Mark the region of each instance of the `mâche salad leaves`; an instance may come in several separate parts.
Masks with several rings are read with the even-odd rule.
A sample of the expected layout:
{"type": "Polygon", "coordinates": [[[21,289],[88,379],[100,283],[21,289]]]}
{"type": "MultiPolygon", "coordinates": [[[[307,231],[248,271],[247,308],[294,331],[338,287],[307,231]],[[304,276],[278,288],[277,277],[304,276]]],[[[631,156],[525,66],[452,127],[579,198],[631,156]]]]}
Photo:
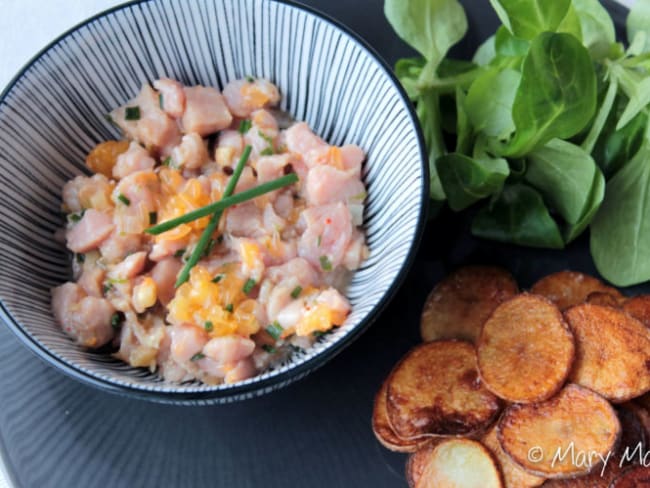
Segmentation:
{"type": "Polygon", "coordinates": [[[650,2],[638,0],[628,16],[626,44],[616,41],[614,23],[598,0],[489,0],[502,23],[493,35],[482,43],[470,61],[448,58],[449,49],[465,37],[468,23],[459,0],[385,0],[385,15],[397,34],[420,53],[420,57],[400,59],[394,69],[416,107],[429,153],[432,208],[440,208],[445,201],[454,212],[475,207],[472,233],[483,238],[535,247],[562,248],[591,226],[591,251],[601,275],[618,285],[628,285],[650,280],[650,2]]]}

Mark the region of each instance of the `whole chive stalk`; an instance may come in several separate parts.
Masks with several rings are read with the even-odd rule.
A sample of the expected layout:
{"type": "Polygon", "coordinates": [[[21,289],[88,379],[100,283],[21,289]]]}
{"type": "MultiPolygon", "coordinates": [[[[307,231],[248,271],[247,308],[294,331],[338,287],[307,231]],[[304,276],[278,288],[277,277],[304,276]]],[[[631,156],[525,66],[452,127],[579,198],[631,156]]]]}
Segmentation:
{"type": "Polygon", "coordinates": [[[234,195],[222,198],[221,200],[205,206],[179,217],[162,222],[145,230],[147,234],[157,235],[172,229],[178,226],[210,215],[216,212],[221,212],[227,208],[258,197],[262,195],[296,183],[298,180],[297,174],[293,173],[262,184],[254,188],[240,192],[234,195]]]}
{"type": "MultiPolygon", "coordinates": [[[[190,257],[185,264],[178,277],[174,287],[178,287],[188,280],[190,271],[198,262],[203,254],[217,227],[220,219],[223,212],[223,208],[211,211],[212,215],[208,224],[202,234],[190,257]]],[[[243,171],[252,149],[251,145],[247,145],[243,152],[232,176],[228,182],[222,197],[226,198],[231,196],[243,171]]]]}

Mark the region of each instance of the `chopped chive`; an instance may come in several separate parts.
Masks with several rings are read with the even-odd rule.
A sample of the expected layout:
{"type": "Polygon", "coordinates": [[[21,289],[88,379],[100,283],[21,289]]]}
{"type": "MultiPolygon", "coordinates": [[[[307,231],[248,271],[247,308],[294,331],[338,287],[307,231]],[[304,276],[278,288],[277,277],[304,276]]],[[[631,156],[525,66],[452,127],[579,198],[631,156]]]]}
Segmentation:
{"type": "Polygon", "coordinates": [[[240,123],[239,128],[238,130],[241,135],[245,134],[251,129],[252,125],[252,123],[250,119],[243,119],[240,123]]]}
{"type": "Polygon", "coordinates": [[[324,271],[331,271],[332,269],[332,264],[327,256],[324,255],[319,258],[321,267],[324,271]]]}
{"type": "Polygon", "coordinates": [[[112,125],[117,126],[117,125],[114,120],[110,114],[104,114],[104,118],[108,123],[112,125]]]}
{"type": "Polygon", "coordinates": [[[204,325],[204,327],[206,331],[211,332],[213,329],[213,323],[210,321],[206,321],[204,325]]]}
{"type": "Polygon", "coordinates": [[[223,308],[230,313],[232,313],[234,309],[234,307],[232,303],[229,303],[223,308]]]}
{"type": "Polygon", "coordinates": [[[74,223],[79,222],[82,218],[84,214],[85,210],[81,211],[83,212],[77,213],[73,213],[68,215],[68,220],[74,223]]]}
{"type": "Polygon", "coordinates": [[[125,279],[109,278],[107,281],[111,284],[123,284],[129,282],[127,281],[129,280],[125,279]]]}
{"type": "Polygon", "coordinates": [[[282,326],[276,321],[274,321],[274,322],[266,327],[266,332],[272,337],[276,340],[277,340],[281,337],[284,330],[282,326]]]}
{"type": "Polygon", "coordinates": [[[171,156],[169,156],[161,163],[165,166],[167,166],[172,167],[173,163],[171,156]]]}
{"type": "MultiPolygon", "coordinates": [[[[163,233],[182,224],[191,222],[200,218],[212,215],[216,212],[221,212],[227,208],[258,197],[269,192],[297,183],[298,179],[297,174],[293,173],[259,185],[251,189],[239,192],[234,195],[225,197],[218,201],[195,210],[177,218],[171,219],[156,225],[145,230],[146,233],[156,235],[163,233]]],[[[204,247],[214,231],[214,229],[205,240],[204,247]]]]}
{"type": "Polygon", "coordinates": [[[192,356],[190,360],[191,360],[192,362],[197,361],[202,359],[206,357],[205,356],[202,352],[198,352],[192,356]]]}
{"type": "Polygon", "coordinates": [[[120,201],[127,206],[129,206],[131,202],[130,201],[124,194],[120,193],[117,198],[120,201]]]}
{"type": "Polygon", "coordinates": [[[114,330],[120,329],[119,328],[122,321],[122,318],[119,312],[115,312],[111,317],[111,325],[114,330]]]}
{"type": "Polygon", "coordinates": [[[251,76],[246,76],[246,78],[245,78],[247,82],[252,83],[255,81],[255,78],[251,76]]]}
{"type": "Polygon", "coordinates": [[[150,225],[155,225],[157,222],[157,212],[153,211],[155,212],[149,212],[149,221],[150,225]]]}
{"type": "Polygon", "coordinates": [[[160,109],[164,110],[164,106],[163,95],[164,94],[160,93],[158,98],[159,102],[159,105],[160,109]]]}
{"type": "Polygon", "coordinates": [[[245,283],[242,289],[245,294],[249,294],[255,286],[256,285],[256,281],[250,278],[245,282],[245,283]]]}
{"type": "Polygon", "coordinates": [[[125,120],[130,121],[135,121],[140,119],[140,110],[139,106],[134,106],[132,107],[126,107],[125,112],[125,120]]]}
{"type": "Polygon", "coordinates": [[[224,277],[225,279],[225,273],[224,275],[223,273],[218,275],[210,281],[212,281],[212,283],[219,283],[224,277]]]}
{"type": "Polygon", "coordinates": [[[274,144],[273,138],[270,136],[264,133],[260,130],[258,130],[258,135],[264,140],[272,147],[274,144]]]}
{"type": "Polygon", "coordinates": [[[270,345],[266,344],[265,344],[261,346],[263,350],[270,354],[274,354],[277,352],[276,348],[270,345]]]}
{"type": "Polygon", "coordinates": [[[274,154],[275,154],[273,149],[270,147],[268,147],[266,148],[260,152],[260,155],[263,156],[270,156],[274,154]]]}
{"type": "Polygon", "coordinates": [[[113,288],[113,284],[109,282],[103,284],[103,294],[105,295],[110,292],[113,288]]]}
{"type": "Polygon", "coordinates": [[[293,299],[297,299],[300,295],[302,291],[303,290],[301,286],[297,286],[292,290],[291,295],[291,296],[293,299]]]}
{"type": "Polygon", "coordinates": [[[178,257],[183,257],[186,251],[186,249],[181,249],[177,251],[176,251],[174,255],[175,257],[180,258],[178,257]]]}
{"type": "Polygon", "coordinates": [[[322,242],[322,235],[319,235],[317,241],[317,247],[320,247],[322,242]]]}
{"type": "Polygon", "coordinates": [[[80,253],[81,254],[76,254],[76,259],[78,263],[83,263],[85,260],[85,255],[80,253]]]}

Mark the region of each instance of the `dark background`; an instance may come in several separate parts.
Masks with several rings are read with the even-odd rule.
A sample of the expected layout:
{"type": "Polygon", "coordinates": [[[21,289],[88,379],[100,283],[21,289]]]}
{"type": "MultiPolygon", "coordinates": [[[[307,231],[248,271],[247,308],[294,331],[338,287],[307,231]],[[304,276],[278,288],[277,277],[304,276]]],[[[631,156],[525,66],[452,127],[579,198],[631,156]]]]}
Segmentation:
{"type": "MultiPolygon", "coordinates": [[[[45,365],[17,341],[5,327],[0,326],[0,445],[17,487],[37,488],[116,487],[283,487],[331,488],[336,487],[404,487],[404,455],[390,453],[378,444],[371,431],[370,420],[374,394],[394,363],[418,341],[419,314],[427,293],[442,276],[463,263],[500,264],[511,270],[524,287],[548,272],[567,268],[594,272],[585,237],[564,251],[534,251],[469,239],[467,221],[445,212],[434,222],[429,224],[413,270],[391,306],[363,337],[321,369],[294,385],[260,398],[225,406],[207,407],[174,407],[114,396],[80,384],[45,365]]],[[[330,14],[360,34],[391,64],[400,56],[411,54],[383,18],[383,0],[359,0],[339,1],[311,0],[303,2],[330,14]]],[[[487,0],[465,1],[471,27],[463,43],[453,50],[456,56],[469,57],[481,40],[493,32],[497,20],[487,0]]],[[[624,9],[607,2],[619,20],[623,18],[624,9]]]]}

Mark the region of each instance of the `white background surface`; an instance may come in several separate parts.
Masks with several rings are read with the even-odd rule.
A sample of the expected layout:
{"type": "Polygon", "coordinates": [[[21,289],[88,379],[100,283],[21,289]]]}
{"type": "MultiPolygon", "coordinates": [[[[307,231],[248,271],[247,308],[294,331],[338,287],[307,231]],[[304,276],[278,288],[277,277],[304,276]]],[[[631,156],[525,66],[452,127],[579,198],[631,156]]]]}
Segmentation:
{"type": "MultiPolygon", "coordinates": [[[[0,90],[8,83],[19,69],[41,49],[53,39],[76,24],[101,11],[122,3],[120,0],[0,0],[0,34],[0,90]]],[[[0,458],[0,488],[10,488],[4,467],[0,458]]],[[[622,3],[630,5],[636,0],[618,0],[622,3]]]]}

